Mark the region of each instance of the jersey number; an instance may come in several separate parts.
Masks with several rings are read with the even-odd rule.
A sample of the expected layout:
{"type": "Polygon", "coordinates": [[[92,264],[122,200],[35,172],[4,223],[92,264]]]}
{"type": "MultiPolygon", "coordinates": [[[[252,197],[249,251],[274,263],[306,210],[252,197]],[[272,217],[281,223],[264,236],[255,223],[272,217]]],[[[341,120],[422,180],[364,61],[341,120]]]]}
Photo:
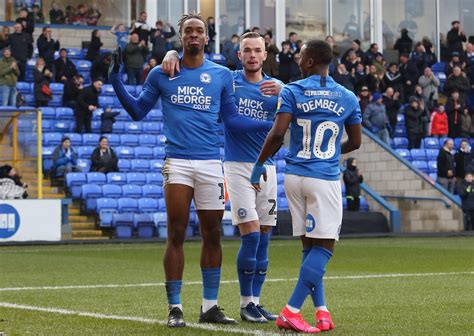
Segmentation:
{"type": "MultiPolygon", "coordinates": [[[[336,152],[336,139],[339,133],[339,127],[336,123],[329,121],[325,121],[318,125],[316,129],[314,143],[312,151],[315,157],[321,159],[328,159],[334,156],[336,152]],[[326,130],[331,130],[331,135],[328,140],[327,149],[323,152],[321,148],[323,144],[324,136],[326,130]]],[[[311,139],[311,120],[307,119],[297,119],[297,124],[303,128],[303,134],[302,143],[303,149],[297,153],[297,157],[307,159],[311,159],[311,151],[310,147],[311,139]]]]}
{"type": "Polygon", "coordinates": [[[276,210],[275,212],[276,206],[277,204],[275,199],[268,199],[268,201],[272,206],[268,214],[271,215],[276,215],[276,210]]]}

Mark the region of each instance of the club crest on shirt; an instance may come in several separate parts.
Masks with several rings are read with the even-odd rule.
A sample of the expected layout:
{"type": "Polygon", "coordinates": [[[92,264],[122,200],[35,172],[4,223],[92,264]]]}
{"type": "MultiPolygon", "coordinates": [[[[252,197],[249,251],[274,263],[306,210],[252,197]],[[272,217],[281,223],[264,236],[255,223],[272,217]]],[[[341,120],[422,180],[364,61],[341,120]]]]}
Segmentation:
{"type": "Polygon", "coordinates": [[[247,211],[243,208],[239,208],[237,213],[239,218],[242,219],[246,217],[247,215],[247,211]]]}
{"type": "Polygon", "coordinates": [[[211,76],[207,73],[205,72],[200,75],[200,81],[205,84],[210,84],[211,82],[211,76]]]}

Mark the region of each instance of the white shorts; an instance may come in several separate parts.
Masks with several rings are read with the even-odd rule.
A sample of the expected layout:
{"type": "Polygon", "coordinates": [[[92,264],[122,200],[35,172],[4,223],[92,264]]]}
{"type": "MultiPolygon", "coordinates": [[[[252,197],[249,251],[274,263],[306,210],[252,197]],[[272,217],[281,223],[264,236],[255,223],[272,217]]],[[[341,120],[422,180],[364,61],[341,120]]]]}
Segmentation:
{"type": "Polygon", "coordinates": [[[243,223],[258,220],[262,226],[276,226],[277,194],[277,187],[276,170],[275,166],[269,165],[266,166],[267,172],[267,180],[265,183],[261,178],[261,186],[262,190],[257,193],[250,183],[250,177],[254,163],[244,162],[224,162],[224,169],[228,193],[230,199],[233,225],[237,225],[243,223]]]}
{"type": "Polygon", "coordinates": [[[225,190],[222,163],[220,160],[191,160],[183,159],[169,158],[165,160],[162,170],[164,187],[169,184],[182,184],[194,188],[194,201],[196,210],[225,210],[225,190]]]}
{"type": "Polygon", "coordinates": [[[292,218],[293,236],[305,236],[309,238],[330,239],[338,240],[342,222],[343,204],[342,206],[341,183],[339,180],[335,181],[331,181],[308,177],[286,174],[285,177],[285,190],[292,218]]]}

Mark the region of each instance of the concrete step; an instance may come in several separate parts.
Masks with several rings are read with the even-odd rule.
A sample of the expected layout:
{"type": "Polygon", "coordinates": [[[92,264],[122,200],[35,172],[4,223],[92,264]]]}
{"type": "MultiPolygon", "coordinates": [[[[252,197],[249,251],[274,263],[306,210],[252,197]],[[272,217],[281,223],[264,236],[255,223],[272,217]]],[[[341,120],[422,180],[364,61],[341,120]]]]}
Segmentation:
{"type": "Polygon", "coordinates": [[[81,223],[95,221],[87,216],[75,215],[70,215],[69,217],[69,221],[72,222],[81,223]]]}
{"type": "Polygon", "coordinates": [[[103,237],[103,232],[100,230],[74,230],[72,233],[72,237],[73,239],[78,238],[100,237],[103,237]]]}
{"type": "Polygon", "coordinates": [[[73,207],[69,206],[68,212],[70,216],[75,216],[73,215],[79,216],[80,214],[80,209],[78,208],[73,207]]]}
{"type": "Polygon", "coordinates": [[[80,223],[76,222],[70,222],[71,227],[74,233],[75,232],[80,232],[86,230],[95,230],[96,228],[95,223],[91,222],[80,223]]]}
{"type": "Polygon", "coordinates": [[[65,198],[65,195],[61,194],[44,193],[43,194],[43,198],[48,199],[60,199],[65,198]]]}
{"type": "Polygon", "coordinates": [[[98,237],[74,237],[73,235],[72,239],[75,240],[79,240],[77,241],[84,240],[95,240],[99,241],[104,240],[109,240],[110,238],[106,236],[98,237]]]}

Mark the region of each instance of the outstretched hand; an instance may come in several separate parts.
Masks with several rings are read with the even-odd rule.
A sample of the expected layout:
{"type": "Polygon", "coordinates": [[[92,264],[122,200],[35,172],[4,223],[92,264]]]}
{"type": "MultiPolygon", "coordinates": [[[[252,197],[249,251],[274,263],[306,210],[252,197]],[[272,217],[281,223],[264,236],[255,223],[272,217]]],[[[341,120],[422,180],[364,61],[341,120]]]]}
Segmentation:
{"type": "Polygon", "coordinates": [[[122,51],[120,47],[113,52],[111,62],[109,66],[108,75],[109,73],[109,80],[111,76],[113,74],[119,74],[120,70],[120,68],[123,64],[123,60],[122,51]]]}
{"type": "Polygon", "coordinates": [[[180,69],[179,58],[178,53],[175,51],[168,51],[163,60],[161,66],[162,71],[167,74],[171,77],[174,77],[175,71],[180,73],[180,69]]]}

